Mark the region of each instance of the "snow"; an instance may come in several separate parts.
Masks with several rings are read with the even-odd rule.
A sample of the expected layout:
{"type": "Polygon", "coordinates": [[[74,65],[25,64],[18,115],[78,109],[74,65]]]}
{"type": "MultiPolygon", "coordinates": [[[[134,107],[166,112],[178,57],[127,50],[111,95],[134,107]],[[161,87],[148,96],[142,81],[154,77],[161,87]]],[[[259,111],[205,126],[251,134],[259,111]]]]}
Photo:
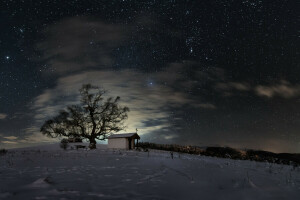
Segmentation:
{"type": "Polygon", "coordinates": [[[257,162],[225,159],[174,153],[174,159],[171,159],[170,152],[154,150],[146,152],[107,149],[105,145],[97,145],[97,150],[88,150],[84,149],[63,151],[57,143],[52,145],[11,150],[5,155],[0,156],[0,199],[110,199],[137,199],[141,200],[160,199],[252,199],[298,199],[300,194],[300,169],[292,166],[257,162]]]}

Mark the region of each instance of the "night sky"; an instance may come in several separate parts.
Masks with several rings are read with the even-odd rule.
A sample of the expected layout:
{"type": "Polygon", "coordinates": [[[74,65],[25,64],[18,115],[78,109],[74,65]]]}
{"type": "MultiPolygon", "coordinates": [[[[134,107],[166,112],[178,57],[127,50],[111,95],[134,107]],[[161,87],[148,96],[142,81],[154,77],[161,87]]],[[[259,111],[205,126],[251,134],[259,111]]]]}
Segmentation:
{"type": "Polygon", "coordinates": [[[277,152],[300,152],[300,105],[299,26],[297,12],[297,1],[276,0],[270,1],[254,0],[232,1],[215,1],[211,0],[195,1],[174,0],[166,1],[153,0],[149,1],[61,1],[57,0],[41,1],[30,0],[16,1],[1,0],[0,5],[0,148],[10,148],[42,144],[54,141],[43,136],[39,130],[44,121],[57,114],[60,109],[79,102],[78,89],[85,83],[91,83],[102,87],[109,91],[109,96],[121,96],[122,103],[130,108],[127,132],[133,132],[137,127],[143,141],[166,143],[187,144],[201,146],[226,146],[267,150],[277,152]]]}

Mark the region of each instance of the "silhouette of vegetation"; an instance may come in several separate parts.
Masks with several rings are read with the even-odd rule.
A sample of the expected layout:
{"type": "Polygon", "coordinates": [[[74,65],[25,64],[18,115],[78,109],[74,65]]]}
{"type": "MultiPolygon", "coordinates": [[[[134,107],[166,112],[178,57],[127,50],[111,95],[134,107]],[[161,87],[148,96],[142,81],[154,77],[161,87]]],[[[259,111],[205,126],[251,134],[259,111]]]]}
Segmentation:
{"type": "Polygon", "coordinates": [[[69,137],[68,140],[69,143],[82,143],[82,138],[76,137],[69,137]]]}
{"type": "Polygon", "coordinates": [[[6,149],[0,149],[0,155],[4,155],[8,152],[7,151],[6,149]]]}
{"type": "Polygon", "coordinates": [[[143,149],[148,151],[148,149],[154,149],[170,151],[182,153],[195,154],[215,157],[235,159],[242,160],[250,160],[262,162],[266,162],[289,165],[300,166],[300,154],[286,153],[274,153],[266,151],[248,150],[241,150],[235,149],[228,147],[209,147],[205,148],[196,146],[187,146],[172,144],[158,144],[146,142],[139,142],[139,147],[143,149]]]}
{"type": "Polygon", "coordinates": [[[48,120],[42,125],[41,130],[42,134],[52,138],[59,137],[77,138],[90,140],[90,148],[96,148],[96,140],[104,140],[112,133],[114,133],[124,129],[125,127],[123,124],[124,120],[128,118],[129,107],[119,105],[120,97],[113,98],[111,97],[105,99],[104,95],[106,91],[90,84],[86,84],[79,90],[81,98],[79,105],[68,106],[65,110],[60,111],[58,115],[48,120]]]}
{"type": "Polygon", "coordinates": [[[60,147],[65,150],[68,148],[69,144],[67,143],[69,143],[68,139],[64,138],[65,139],[62,139],[60,143],[60,147]]]}

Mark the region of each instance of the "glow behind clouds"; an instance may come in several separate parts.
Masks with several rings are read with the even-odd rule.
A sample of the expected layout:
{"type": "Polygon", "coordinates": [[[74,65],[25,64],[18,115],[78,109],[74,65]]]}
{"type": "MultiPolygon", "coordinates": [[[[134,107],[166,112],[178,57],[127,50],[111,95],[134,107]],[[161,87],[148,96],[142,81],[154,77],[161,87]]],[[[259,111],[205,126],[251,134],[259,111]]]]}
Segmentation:
{"type": "Polygon", "coordinates": [[[14,1],[5,1],[1,13],[0,28],[1,32],[0,51],[0,148],[9,148],[34,145],[56,141],[42,136],[39,129],[43,122],[68,105],[79,103],[78,89],[85,83],[91,83],[102,87],[109,91],[108,96],[121,96],[122,103],[131,109],[127,123],[127,132],[131,132],[138,128],[143,140],[151,142],[186,144],[202,146],[216,145],[269,150],[279,152],[300,152],[300,110],[299,53],[297,22],[297,7],[293,1],[278,1],[274,2],[258,1],[229,2],[222,1],[109,1],[104,3],[100,1],[87,2],[57,1],[34,1],[30,4],[14,1]]]}

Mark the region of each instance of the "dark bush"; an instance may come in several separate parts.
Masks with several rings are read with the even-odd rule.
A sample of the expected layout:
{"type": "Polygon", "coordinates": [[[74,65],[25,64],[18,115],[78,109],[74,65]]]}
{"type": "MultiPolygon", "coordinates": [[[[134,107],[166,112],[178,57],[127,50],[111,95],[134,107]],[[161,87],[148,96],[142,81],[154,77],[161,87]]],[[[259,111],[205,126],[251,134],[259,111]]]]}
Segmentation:
{"type": "Polygon", "coordinates": [[[241,158],[241,153],[235,149],[228,147],[208,147],[206,150],[205,155],[220,157],[227,158],[237,159],[241,158]]]}
{"type": "Polygon", "coordinates": [[[90,149],[96,149],[96,143],[90,143],[89,146],[90,149]]]}
{"type": "Polygon", "coordinates": [[[80,138],[75,138],[75,142],[78,143],[82,143],[82,139],[80,138]]]}
{"type": "Polygon", "coordinates": [[[82,139],[79,137],[72,137],[67,139],[69,143],[82,143],[82,139]]]}
{"type": "Polygon", "coordinates": [[[249,160],[261,161],[265,161],[273,163],[290,165],[290,164],[298,166],[300,163],[300,154],[282,153],[277,154],[275,153],[264,151],[262,151],[248,150],[246,155],[249,160]]]}
{"type": "Polygon", "coordinates": [[[140,142],[138,146],[144,150],[144,151],[148,151],[148,149],[155,149],[168,151],[172,151],[181,153],[185,153],[217,157],[244,160],[252,160],[262,162],[266,162],[282,164],[292,165],[296,167],[300,165],[300,154],[283,153],[279,153],[279,154],[266,151],[262,151],[252,150],[242,151],[228,147],[207,147],[205,151],[202,147],[192,146],[185,146],[173,144],[158,144],[146,142],[140,142]]]}
{"type": "Polygon", "coordinates": [[[8,151],[5,149],[0,149],[0,155],[5,155],[8,151]]]}
{"type": "Polygon", "coordinates": [[[84,149],[86,149],[86,146],[84,145],[75,145],[76,149],[77,150],[81,148],[84,149]]]}
{"type": "Polygon", "coordinates": [[[64,139],[66,138],[62,139],[60,143],[60,147],[65,150],[68,148],[69,145],[68,142],[69,144],[68,139],[64,139]]]}

